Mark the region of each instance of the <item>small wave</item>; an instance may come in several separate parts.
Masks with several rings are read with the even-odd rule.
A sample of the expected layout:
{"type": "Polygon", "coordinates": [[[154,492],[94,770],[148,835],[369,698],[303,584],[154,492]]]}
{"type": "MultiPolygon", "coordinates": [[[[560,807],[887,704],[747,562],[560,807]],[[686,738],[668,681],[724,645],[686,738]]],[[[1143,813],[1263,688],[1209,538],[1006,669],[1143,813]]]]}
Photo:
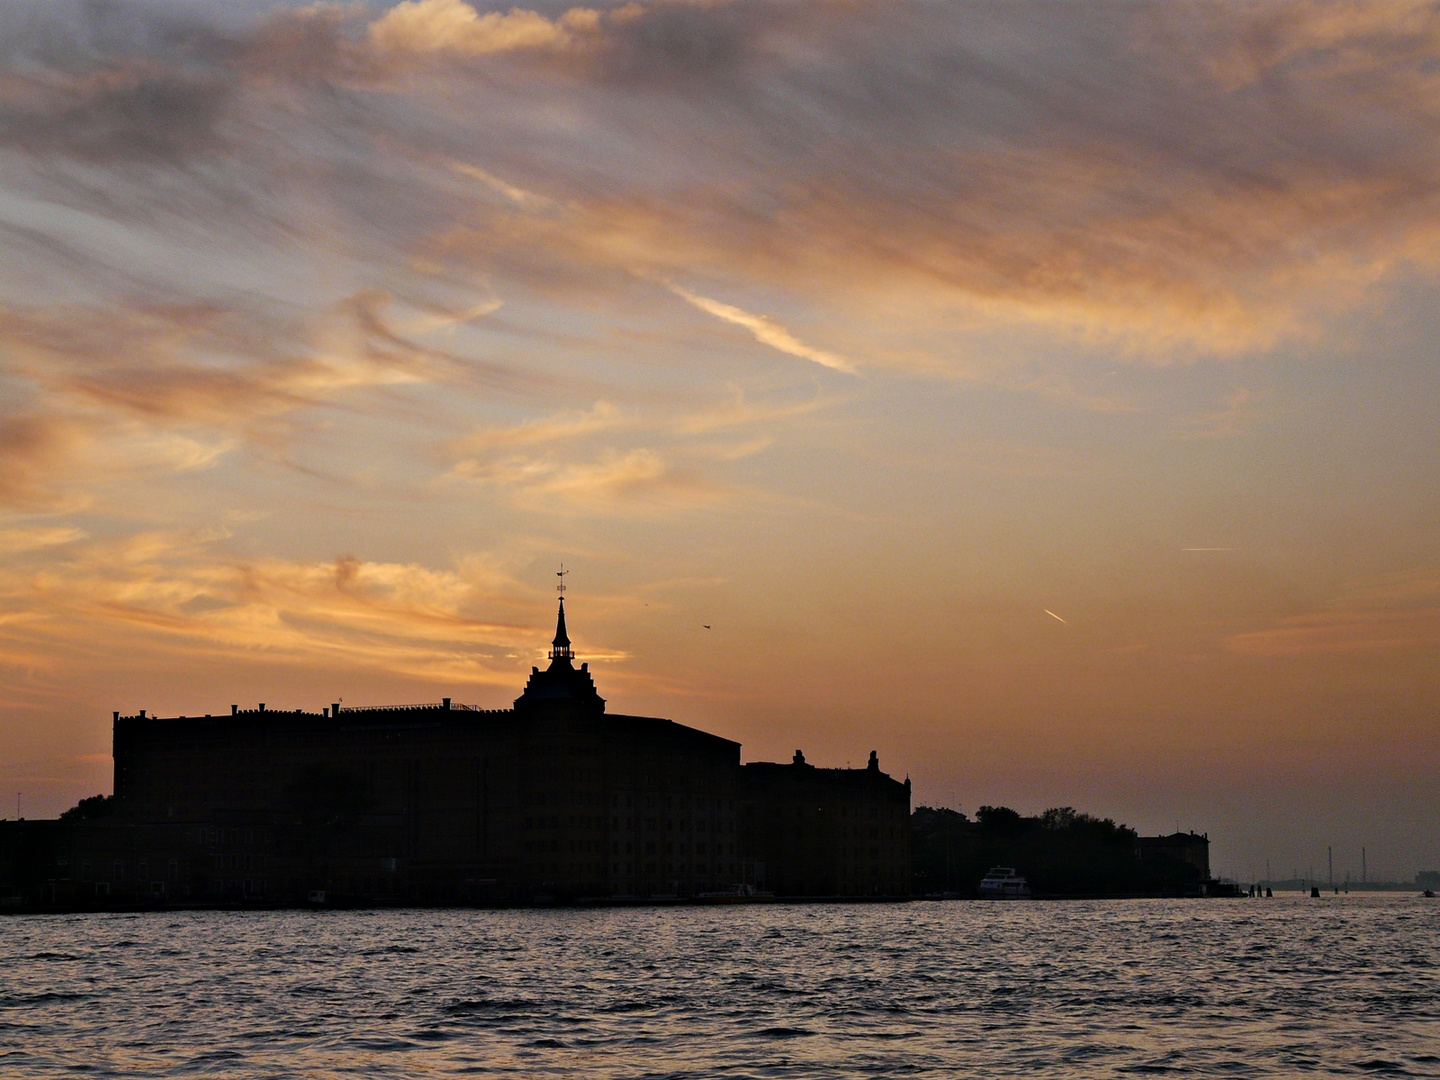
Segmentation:
{"type": "Polygon", "coordinates": [[[487,1012],[531,1012],[535,1006],[534,1002],[522,999],[480,999],[478,1000],[462,1000],[453,1002],[444,1008],[445,1012],[458,1015],[487,1012]]]}
{"type": "Polygon", "coordinates": [[[619,1001],[606,1006],[602,1006],[598,1011],[605,1013],[629,1013],[645,1011],[653,1011],[657,1006],[649,1001],[619,1001]]]}
{"type": "Polygon", "coordinates": [[[47,991],[28,995],[19,995],[0,998],[0,1008],[24,1007],[55,1002],[76,1001],[89,999],[94,996],[90,994],[60,991],[47,991]]]}
{"type": "Polygon", "coordinates": [[[809,1029],[779,1026],[762,1029],[756,1033],[759,1037],[779,1039],[795,1038],[813,1036],[818,1033],[809,1029]]]}
{"type": "Polygon", "coordinates": [[[1123,1073],[1159,1074],[1164,1073],[1185,1073],[1191,1071],[1183,1067],[1157,1063],[1139,1063],[1132,1065],[1117,1066],[1116,1071],[1123,1073]]]}
{"type": "Polygon", "coordinates": [[[194,1065],[198,1063],[237,1060],[241,1059],[245,1056],[241,1052],[225,1049],[215,1049],[200,1053],[192,1057],[187,1061],[187,1065],[194,1065]]]}

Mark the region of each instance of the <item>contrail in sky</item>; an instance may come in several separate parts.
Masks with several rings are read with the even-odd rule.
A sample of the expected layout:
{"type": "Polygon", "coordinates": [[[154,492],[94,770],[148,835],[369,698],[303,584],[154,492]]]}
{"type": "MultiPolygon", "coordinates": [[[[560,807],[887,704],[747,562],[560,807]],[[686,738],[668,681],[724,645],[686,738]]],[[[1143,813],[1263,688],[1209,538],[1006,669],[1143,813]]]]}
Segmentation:
{"type": "Polygon", "coordinates": [[[1051,611],[1044,609],[1045,613],[1056,619],[1064,624],[1068,625],[1067,621],[1062,618],[1051,611]]]}
{"type": "Polygon", "coordinates": [[[750,331],[758,341],[781,352],[812,361],[827,367],[850,374],[857,374],[855,366],[849,361],[833,353],[813,347],[797,339],[784,327],[766,316],[752,314],[741,309],[691,292],[671,282],[668,286],[671,291],[696,307],[724,321],[738,325],[750,331]]]}

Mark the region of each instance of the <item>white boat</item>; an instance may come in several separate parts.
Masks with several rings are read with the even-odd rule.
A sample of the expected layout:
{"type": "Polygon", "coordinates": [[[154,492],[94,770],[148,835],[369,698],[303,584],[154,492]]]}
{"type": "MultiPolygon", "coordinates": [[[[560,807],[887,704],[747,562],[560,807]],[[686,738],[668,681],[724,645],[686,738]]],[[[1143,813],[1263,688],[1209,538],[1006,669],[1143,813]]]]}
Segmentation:
{"type": "Polygon", "coordinates": [[[992,867],[980,883],[979,894],[982,899],[1030,899],[1031,891],[1025,878],[1017,873],[1015,869],[1010,867],[992,867]]]}

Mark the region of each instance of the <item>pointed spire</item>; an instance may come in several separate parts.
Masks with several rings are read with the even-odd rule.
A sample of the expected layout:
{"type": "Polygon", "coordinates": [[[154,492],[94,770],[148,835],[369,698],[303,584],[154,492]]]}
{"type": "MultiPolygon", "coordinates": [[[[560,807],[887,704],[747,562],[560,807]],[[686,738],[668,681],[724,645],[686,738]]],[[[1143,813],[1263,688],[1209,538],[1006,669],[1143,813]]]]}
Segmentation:
{"type": "Polygon", "coordinates": [[[552,708],[578,708],[584,711],[604,713],[605,700],[598,695],[587,664],[581,664],[578,668],[573,664],[574,656],[566,626],[564,604],[564,568],[559,573],[561,595],[558,606],[556,630],[550,653],[550,665],[544,672],[534,667],[525,690],[515,703],[516,710],[527,713],[552,708]]]}
{"type": "Polygon", "coordinates": [[[550,656],[551,661],[563,659],[572,660],[574,656],[566,629],[563,595],[559,601],[559,605],[556,634],[552,642],[553,647],[550,656]]]}

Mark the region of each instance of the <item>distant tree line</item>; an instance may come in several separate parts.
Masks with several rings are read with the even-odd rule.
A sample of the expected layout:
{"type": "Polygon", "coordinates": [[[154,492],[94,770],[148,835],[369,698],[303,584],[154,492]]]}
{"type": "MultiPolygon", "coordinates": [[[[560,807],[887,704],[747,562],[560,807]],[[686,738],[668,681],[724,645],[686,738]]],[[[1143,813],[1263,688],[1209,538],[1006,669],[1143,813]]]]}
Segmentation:
{"type": "Polygon", "coordinates": [[[74,806],[66,810],[59,815],[59,820],[71,822],[97,820],[107,816],[113,808],[113,796],[98,794],[90,797],[83,798],[74,806]]]}
{"type": "Polygon", "coordinates": [[[979,883],[992,866],[1011,866],[1024,876],[1037,896],[1158,896],[1194,894],[1201,880],[1198,869],[1183,860],[1161,856],[1139,857],[1136,830],[1109,818],[1099,818],[1068,807],[1054,807],[1030,818],[1004,806],[982,806],[973,820],[958,811],[921,806],[912,813],[912,851],[915,895],[951,894],[967,898],[978,895],[979,883]]]}

